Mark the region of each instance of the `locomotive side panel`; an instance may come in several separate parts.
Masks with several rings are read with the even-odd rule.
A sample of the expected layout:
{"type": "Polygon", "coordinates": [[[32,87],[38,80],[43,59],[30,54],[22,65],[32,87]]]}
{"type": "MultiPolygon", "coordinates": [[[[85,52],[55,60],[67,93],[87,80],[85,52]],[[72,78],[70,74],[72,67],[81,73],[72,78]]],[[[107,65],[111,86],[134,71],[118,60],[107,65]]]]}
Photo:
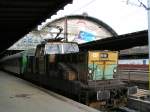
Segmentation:
{"type": "Polygon", "coordinates": [[[57,62],[58,62],[60,66],[66,66],[68,70],[69,71],[73,71],[71,72],[77,76],[74,77],[76,77],[75,79],[82,82],[86,82],[87,80],[87,68],[88,70],[87,65],[87,53],[81,52],[83,53],[74,53],[61,55],[57,55],[57,62]]]}

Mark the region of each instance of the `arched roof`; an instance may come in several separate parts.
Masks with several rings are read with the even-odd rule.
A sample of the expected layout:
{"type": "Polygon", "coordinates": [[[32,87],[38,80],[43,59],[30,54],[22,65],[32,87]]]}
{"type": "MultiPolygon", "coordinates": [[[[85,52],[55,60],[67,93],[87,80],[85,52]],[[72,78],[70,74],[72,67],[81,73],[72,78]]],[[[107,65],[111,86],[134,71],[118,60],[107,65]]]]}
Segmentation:
{"type": "Polygon", "coordinates": [[[65,18],[70,19],[84,19],[92,22],[98,25],[98,26],[102,26],[104,28],[110,33],[113,35],[111,36],[117,36],[118,34],[108,25],[102,21],[96,18],[90,16],[78,15],[70,15],[66,16],[56,19],[46,25],[51,24],[58,21],[64,20],[65,18]]]}

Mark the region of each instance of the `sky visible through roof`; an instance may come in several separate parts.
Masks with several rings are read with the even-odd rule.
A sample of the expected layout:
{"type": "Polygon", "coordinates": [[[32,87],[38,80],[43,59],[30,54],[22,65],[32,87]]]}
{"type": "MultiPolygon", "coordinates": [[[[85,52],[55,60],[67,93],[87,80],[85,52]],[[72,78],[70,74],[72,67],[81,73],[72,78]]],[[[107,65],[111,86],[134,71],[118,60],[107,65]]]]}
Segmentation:
{"type": "MultiPolygon", "coordinates": [[[[107,24],[115,30],[119,35],[143,30],[146,30],[148,26],[147,25],[147,10],[141,6],[140,8],[140,2],[139,4],[138,0],[73,0],[73,3],[66,6],[65,6],[64,10],[62,10],[58,11],[56,15],[52,16],[50,20],[49,18],[46,22],[48,22],[60,17],[67,15],[83,14],[84,12],[88,13],[88,15],[96,18],[99,19],[107,24]]],[[[147,4],[147,0],[139,0],[146,5],[147,4]]],[[[41,23],[44,24],[46,23],[41,23]]]]}

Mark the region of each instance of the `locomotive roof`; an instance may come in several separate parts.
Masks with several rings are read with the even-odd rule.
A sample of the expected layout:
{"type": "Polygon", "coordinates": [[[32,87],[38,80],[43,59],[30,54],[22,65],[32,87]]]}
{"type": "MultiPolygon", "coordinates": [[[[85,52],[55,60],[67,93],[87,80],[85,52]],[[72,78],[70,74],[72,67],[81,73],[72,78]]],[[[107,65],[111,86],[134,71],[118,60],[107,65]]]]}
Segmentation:
{"type": "Polygon", "coordinates": [[[42,43],[37,45],[37,46],[41,46],[47,44],[56,44],[54,43],[59,44],[66,43],[77,44],[77,45],[79,44],[75,42],[71,42],[59,41],[49,41],[47,42],[42,42],[42,43]]]}

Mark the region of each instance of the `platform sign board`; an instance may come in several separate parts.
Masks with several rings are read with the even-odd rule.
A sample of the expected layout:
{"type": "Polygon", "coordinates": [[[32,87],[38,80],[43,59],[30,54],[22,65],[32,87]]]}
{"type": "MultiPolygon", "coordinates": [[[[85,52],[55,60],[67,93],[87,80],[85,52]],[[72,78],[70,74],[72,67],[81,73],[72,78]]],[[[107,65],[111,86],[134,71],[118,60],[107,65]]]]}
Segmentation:
{"type": "Polygon", "coordinates": [[[78,37],[80,39],[84,40],[85,42],[89,42],[95,40],[96,39],[94,35],[92,33],[84,31],[80,31],[78,37]]]}

